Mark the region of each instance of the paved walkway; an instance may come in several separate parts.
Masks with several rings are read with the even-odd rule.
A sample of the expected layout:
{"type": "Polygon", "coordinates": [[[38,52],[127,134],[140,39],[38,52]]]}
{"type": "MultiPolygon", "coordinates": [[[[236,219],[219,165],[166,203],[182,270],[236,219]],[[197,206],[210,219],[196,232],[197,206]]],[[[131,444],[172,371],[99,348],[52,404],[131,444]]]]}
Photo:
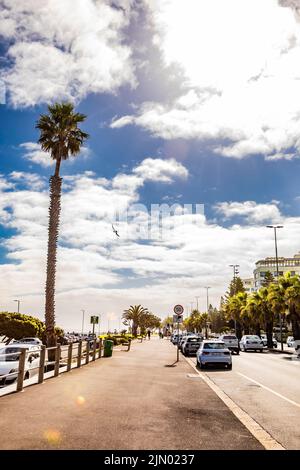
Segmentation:
{"type": "Polygon", "coordinates": [[[80,369],[76,369],[57,378],[48,380],[43,384],[26,388],[23,392],[6,396],[0,398],[1,434],[0,449],[176,449],[180,450],[195,449],[262,449],[261,445],[238,420],[225,405],[202,380],[193,376],[194,371],[183,358],[175,367],[170,367],[176,358],[176,349],[169,341],[153,338],[142,343],[134,342],[130,352],[115,350],[112,358],[103,358],[80,369]]]}

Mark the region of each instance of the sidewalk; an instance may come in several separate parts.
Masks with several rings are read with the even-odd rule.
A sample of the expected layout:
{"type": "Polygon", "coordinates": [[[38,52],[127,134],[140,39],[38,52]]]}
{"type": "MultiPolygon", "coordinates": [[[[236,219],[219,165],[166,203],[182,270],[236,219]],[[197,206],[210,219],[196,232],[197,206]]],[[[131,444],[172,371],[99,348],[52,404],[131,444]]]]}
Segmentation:
{"type": "Polygon", "coordinates": [[[175,367],[170,367],[176,359],[176,351],[169,341],[153,338],[142,343],[134,342],[130,352],[115,350],[112,358],[104,358],[39,385],[26,388],[24,392],[10,395],[0,398],[1,423],[3,431],[0,442],[0,449],[176,449],[180,450],[193,449],[262,449],[261,445],[236,418],[225,405],[201,379],[193,376],[193,370],[183,358],[175,367]]]}

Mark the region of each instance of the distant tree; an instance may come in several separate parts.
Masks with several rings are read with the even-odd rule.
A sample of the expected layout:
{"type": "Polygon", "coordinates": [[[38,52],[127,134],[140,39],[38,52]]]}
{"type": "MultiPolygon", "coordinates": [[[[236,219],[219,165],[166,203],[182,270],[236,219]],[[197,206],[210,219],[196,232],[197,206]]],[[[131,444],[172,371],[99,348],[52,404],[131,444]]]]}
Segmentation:
{"type": "MultiPolygon", "coordinates": [[[[5,336],[4,342],[9,343],[13,339],[19,340],[25,337],[38,337],[45,343],[46,339],[46,335],[45,324],[39,319],[35,317],[28,315],[17,313],[4,312],[0,312],[0,336],[5,336]]],[[[55,329],[55,334],[57,338],[63,335],[63,329],[57,326],[55,329]]]]}
{"type": "Polygon", "coordinates": [[[267,287],[273,283],[274,283],[275,280],[274,277],[270,271],[267,271],[263,280],[261,283],[263,287],[267,287]]]}
{"type": "Polygon", "coordinates": [[[141,320],[141,316],[146,313],[149,313],[148,310],[140,305],[131,306],[133,305],[131,305],[129,309],[125,310],[123,314],[124,324],[129,325],[132,321],[131,329],[132,327],[132,332],[133,336],[137,336],[137,330],[140,325],[141,320]]]}

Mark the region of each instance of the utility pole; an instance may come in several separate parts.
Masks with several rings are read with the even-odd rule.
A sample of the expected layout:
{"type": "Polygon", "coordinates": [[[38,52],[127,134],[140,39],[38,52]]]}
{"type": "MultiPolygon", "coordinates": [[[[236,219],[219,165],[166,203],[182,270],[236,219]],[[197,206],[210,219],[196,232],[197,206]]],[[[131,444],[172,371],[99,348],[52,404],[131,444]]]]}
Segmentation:
{"type": "Polygon", "coordinates": [[[18,303],[17,313],[20,313],[20,302],[22,301],[18,300],[13,300],[18,303]]]}
{"type": "MultiPolygon", "coordinates": [[[[233,295],[237,294],[236,293],[236,277],[239,273],[239,269],[238,269],[240,265],[236,264],[234,264],[228,265],[233,268],[233,282],[234,280],[233,287],[233,295]]],[[[235,336],[237,335],[236,320],[237,319],[234,319],[235,331],[235,336]]]]}
{"type": "Polygon", "coordinates": [[[84,324],[85,310],[81,310],[82,314],[82,336],[84,332],[84,324]]]}
{"type": "MultiPolygon", "coordinates": [[[[274,230],[275,249],[276,267],[276,280],[277,284],[279,280],[279,270],[278,259],[277,240],[277,229],[283,228],[283,226],[281,225],[273,226],[275,225],[268,225],[265,227],[269,228],[273,228],[274,230]]],[[[280,312],[279,316],[280,324],[280,337],[281,347],[281,351],[283,351],[283,347],[282,330],[282,315],[280,312]]]]}
{"type": "MultiPolygon", "coordinates": [[[[207,308],[207,315],[209,312],[209,301],[208,290],[212,287],[209,286],[205,287],[205,288],[207,292],[206,292],[207,308]]],[[[207,330],[208,322],[206,322],[205,332],[206,340],[207,338],[207,330]]]]}

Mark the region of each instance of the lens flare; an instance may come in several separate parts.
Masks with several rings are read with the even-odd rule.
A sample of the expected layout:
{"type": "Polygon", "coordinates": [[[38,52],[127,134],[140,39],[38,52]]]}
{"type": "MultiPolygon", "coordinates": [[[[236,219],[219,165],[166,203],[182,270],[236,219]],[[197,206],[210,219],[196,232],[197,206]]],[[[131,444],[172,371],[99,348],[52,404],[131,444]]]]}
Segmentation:
{"type": "Polygon", "coordinates": [[[79,406],[84,404],[86,400],[85,399],[83,396],[78,396],[76,400],[76,402],[79,406]]]}
{"type": "Polygon", "coordinates": [[[61,433],[58,431],[51,429],[53,430],[46,430],[44,433],[44,437],[49,444],[55,446],[55,445],[59,445],[61,441],[61,433]]]}

